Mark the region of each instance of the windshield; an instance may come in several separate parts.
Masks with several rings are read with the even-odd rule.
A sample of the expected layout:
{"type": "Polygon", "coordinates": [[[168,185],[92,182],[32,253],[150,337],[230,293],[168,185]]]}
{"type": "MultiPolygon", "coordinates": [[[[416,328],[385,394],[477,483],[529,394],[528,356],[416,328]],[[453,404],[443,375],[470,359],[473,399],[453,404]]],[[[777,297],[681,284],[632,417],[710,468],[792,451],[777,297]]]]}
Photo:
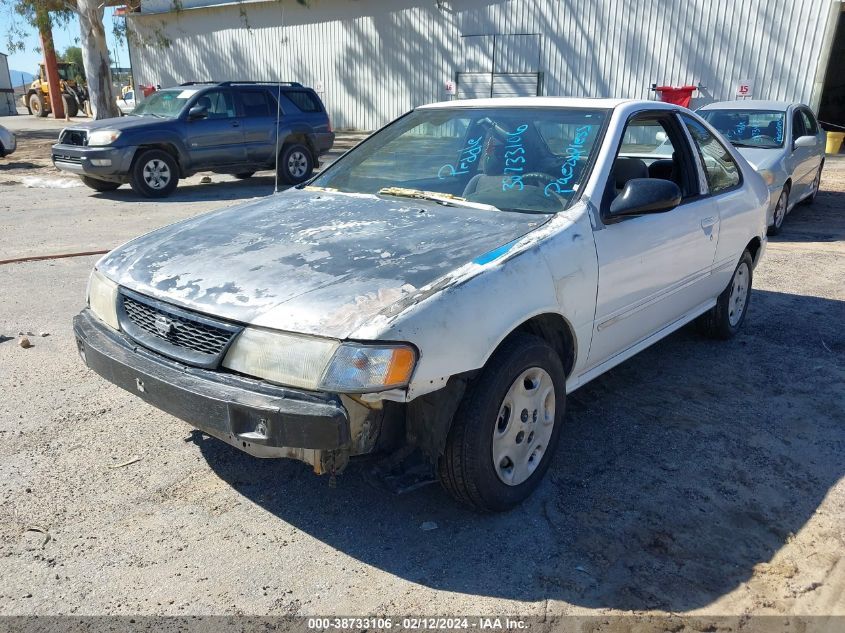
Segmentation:
{"type": "Polygon", "coordinates": [[[169,89],[157,91],[153,93],[137,106],[133,112],[133,115],[173,118],[177,117],[185,105],[198,90],[169,89]]]}
{"type": "Polygon", "coordinates": [[[601,141],[607,110],[563,108],[483,108],[455,107],[416,110],[380,131],[334,164],[312,182],[312,186],[348,192],[425,198],[453,204],[468,202],[480,209],[542,213],[555,213],[568,207],[587,178],[590,166],[601,141]]]}
{"type": "Polygon", "coordinates": [[[734,145],[738,147],[776,148],[783,146],[784,138],[784,111],[766,111],[733,109],[731,110],[703,110],[698,112],[707,122],[714,127],[734,145]]]}

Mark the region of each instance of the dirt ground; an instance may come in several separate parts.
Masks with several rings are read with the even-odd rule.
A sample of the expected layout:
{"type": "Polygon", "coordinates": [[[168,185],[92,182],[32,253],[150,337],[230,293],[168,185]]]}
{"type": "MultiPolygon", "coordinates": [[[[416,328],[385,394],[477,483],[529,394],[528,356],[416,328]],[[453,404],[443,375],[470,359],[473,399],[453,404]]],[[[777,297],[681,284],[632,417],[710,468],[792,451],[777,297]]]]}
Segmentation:
{"type": "MultiPolygon", "coordinates": [[[[750,311],[743,332],[731,342],[714,343],[685,328],[572,394],[558,452],[545,481],[529,502],[507,514],[483,517],[456,506],[436,485],[396,497],[367,484],[365,464],[352,466],[333,487],[297,462],[255,460],[146,405],[86,370],[75,350],[70,320],[83,306],[86,281],[96,256],[0,265],[0,614],[484,614],[607,614],[638,612],[713,615],[778,614],[845,614],[845,234],[845,161],[829,160],[816,204],[795,209],[756,272],[750,311]],[[30,331],[34,348],[18,346],[17,333],[30,331]]],[[[19,153],[0,163],[0,259],[111,248],[142,231],[273,190],[268,175],[242,182],[216,176],[205,186],[195,176],[166,201],[138,200],[127,187],[99,195],[44,166],[45,138],[23,136],[19,153]]]]}

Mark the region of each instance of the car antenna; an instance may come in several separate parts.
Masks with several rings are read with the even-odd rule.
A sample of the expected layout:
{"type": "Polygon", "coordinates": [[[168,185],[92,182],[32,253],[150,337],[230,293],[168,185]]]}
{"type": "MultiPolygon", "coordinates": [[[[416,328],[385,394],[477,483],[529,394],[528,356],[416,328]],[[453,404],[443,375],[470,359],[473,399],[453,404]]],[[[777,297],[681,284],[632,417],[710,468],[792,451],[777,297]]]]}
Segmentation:
{"type": "MultiPolygon", "coordinates": [[[[279,193],[279,133],[281,84],[280,80],[277,84],[277,107],[275,129],[275,169],[274,194],[279,193]]],[[[284,26],[284,5],[280,2],[281,22],[282,29],[284,26]]],[[[281,45],[279,48],[281,56],[281,45]]],[[[279,68],[282,67],[281,62],[279,68]]]]}

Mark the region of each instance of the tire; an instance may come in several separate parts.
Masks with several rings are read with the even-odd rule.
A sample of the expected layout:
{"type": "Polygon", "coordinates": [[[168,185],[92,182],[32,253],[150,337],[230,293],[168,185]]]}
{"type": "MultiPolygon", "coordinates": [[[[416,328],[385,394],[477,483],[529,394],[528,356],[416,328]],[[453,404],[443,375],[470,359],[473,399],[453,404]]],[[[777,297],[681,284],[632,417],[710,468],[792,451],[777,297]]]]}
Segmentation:
{"type": "Polygon", "coordinates": [[[279,178],[288,184],[295,185],[309,179],[313,173],[314,165],[314,161],[309,149],[301,144],[290,144],[283,147],[280,153],[278,167],[278,172],[279,178]]]}
{"type": "Polygon", "coordinates": [[[254,174],[256,172],[252,171],[248,171],[250,172],[244,172],[236,174],[235,173],[235,178],[243,180],[251,178],[254,174]]]}
{"type": "Polygon", "coordinates": [[[43,118],[48,116],[47,105],[43,93],[39,92],[34,92],[30,94],[28,101],[30,110],[34,116],[43,118]]]}
{"type": "Polygon", "coordinates": [[[84,184],[90,188],[100,192],[107,192],[116,190],[120,185],[120,183],[102,180],[86,176],[81,176],[81,179],[84,184]]]}
{"type": "Polygon", "coordinates": [[[71,117],[77,117],[79,110],[78,105],[74,97],[63,93],[62,98],[66,116],[71,117]]]}
{"type": "Polygon", "coordinates": [[[823,168],[823,163],[821,164],[817,172],[813,182],[811,186],[811,194],[806,198],[801,203],[808,206],[813,204],[817,196],[820,184],[820,180],[823,168]]]}
{"type": "Polygon", "coordinates": [[[698,323],[702,332],[709,337],[723,340],[727,340],[735,336],[743,324],[746,317],[750,301],[753,276],[753,261],[750,254],[746,249],[741,256],[730,282],[724,291],[720,294],[714,307],[700,317],[698,323]]]}
{"type": "Polygon", "coordinates": [[[785,184],[778,199],[773,215],[773,224],[767,228],[767,234],[771,236],[776,236],[781,232],[783,223],[788,209],[788,204],[790,189],[789,185],[785,184]]]}
{"type": "Polygon", "coordinates": [[[135,159],[130,170],[130,185],[135,192],[145,197],[152,198],[159,198],[168,196],[175,190],[178,184],[178,167],[175,159],[168,153],[162,150],[150,149],[140,153],[135,159]]]}
{"type": "Polygon", "coordinates": [[[557,444],[565,408],[565,374],[561,360],[553,348],[540,338],[525,334],[517,334],[506,340],[490,359],[480,374],[468,387],[455,415],[443,454],[438,461],[438,476],[442,485],[456,500],[477,510],[487,512],[507,511],[525,500],[539,484],[550,463],[557,444]],[[526,391],[527,380],[534,386],[526,391]],[[523,407],[521,413],[515,410],[519,405],[523,407]]]}

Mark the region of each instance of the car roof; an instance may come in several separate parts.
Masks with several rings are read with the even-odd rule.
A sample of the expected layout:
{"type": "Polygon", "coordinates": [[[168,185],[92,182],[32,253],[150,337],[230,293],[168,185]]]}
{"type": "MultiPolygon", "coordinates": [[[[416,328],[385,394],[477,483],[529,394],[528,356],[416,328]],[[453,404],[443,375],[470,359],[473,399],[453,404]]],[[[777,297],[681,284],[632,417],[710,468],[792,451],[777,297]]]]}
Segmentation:
{"type": "MultiPolygon", "coordinates": [[[[508,97],[504,98],[463,99],[433,103],[419,106],[420,109],[460,107],[559,107],[613,109],[623,104],[637,103],[639,100],[622,99],[579,98],[562,97],[508,97]]],[[[640,101],[644,104],[653,104],[662,102],[646,101],[640,101]]]]}
{"type": "Polygon", "coordinates": [[[700,110],[742,109],[747,110],[776,110],[785,111],[791,106],[800,106],[804,104],[772,100],[734,100],[732,101],[726,101],[716,102],[703,106],[700,110]]]}

